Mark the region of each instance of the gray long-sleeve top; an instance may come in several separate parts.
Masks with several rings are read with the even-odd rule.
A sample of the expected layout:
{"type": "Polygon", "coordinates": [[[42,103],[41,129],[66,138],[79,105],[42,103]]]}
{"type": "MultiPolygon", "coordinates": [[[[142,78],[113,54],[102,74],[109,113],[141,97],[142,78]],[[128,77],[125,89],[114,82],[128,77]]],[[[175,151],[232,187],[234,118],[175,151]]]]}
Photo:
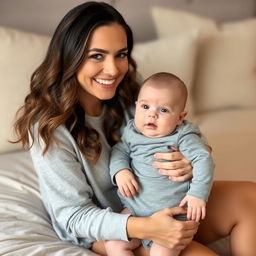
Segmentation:
{"type": "Polygon", "coordinates": [[[129,208],[134,215],[141,216],[148,216],[157,211],[167,207],[178,206],[180,202],[186,194],[191,195],[206,201],[209,195],[213,179],[213,174],[214,164],[210,153],[206,150],[204,140],[201,139],[201,133],[198,127],[194,124],[184,121],[182,125],[178,126],[174,132],[166,136],[158,138],[150,138],[143,135],[136,127],[133,120],[130,120],[124,130],[122,137],[122,141],[114,146],[111,154],[110,167],[112,181],[115,185],[115,174],[122,169],[130,169],[134,174],[140,186],[140,190],[136,196],[132,198],[123,198],[119,195],[125,206],[129,208]],[[191,181],[181,182],[170,181],[167,176],[160,175],[157,170],[152,166],[154,159],[153,155],[157,152],[170,152],[169,146],[176,146],[188,160],[190,160],[193,167],[193,177],[191,181]]]}
{"type": "MultiPolygon", "coordinates": [[[[113,187],[109,174],[109,155],[111,149],[102,131],[102,124],[104,116],[104,111],[100,117],[86,117],[86,121],[99,132],[102,145],[102,153],[96,165],[94,165],[83,156],[70,132],[63,126],[58,127],[54,133],[54,137],[58,144],[52,143],[48,151],[43,155],[44,144],[38,135],[37,125],[35,125],[33,130],[35,137],[35,141],[30,151],[35,169],[38,175],[41,193],[45,207],[50,216],[54,228],[60,239],[85,247],[90,247],[91,242],[96,241],[114,239],[128,240],[126,230],[126,226],[128,215],[114,213],[121,211],[122,207],[116,192],[116,188],[113,187]]],[[[125,118],[126,122],[132,114],[127,112],[125,118]]]]}

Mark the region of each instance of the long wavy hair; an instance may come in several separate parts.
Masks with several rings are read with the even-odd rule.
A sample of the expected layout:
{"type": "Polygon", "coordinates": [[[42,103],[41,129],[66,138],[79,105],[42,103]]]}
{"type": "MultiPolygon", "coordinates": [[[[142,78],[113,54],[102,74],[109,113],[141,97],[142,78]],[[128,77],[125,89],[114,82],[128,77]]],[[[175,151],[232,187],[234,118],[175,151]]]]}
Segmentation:
{"type": "Polygon", "coordinates": [[[111,6],[103,2],[87,2],[74,8],[65,15],[56,29],[48,48],[45,58],[42,63],[31,76],[30,91],[26,97],[23,106],[17,111],[17,119],[14,126],[18,139],[14,143],[21,142],[24,148],[30,149],[36,139],[33,133],[33,125],[38,124],[38,134],[43,140],[45,145],[43,155],[47,152],[51,143],[57,143],[53,135],[54,131],[61,125],[65,125],[76,141],[79,148],[86,158],[96,162],[100,155],[101,151],[101,145],[98,132],[87,125],[85,121],[85,114],[83,109],[78,102],[78,95],[79,83],[76,75],[77,71],[83,62],[88,39],[94,30],[100,26],[116,23],[120,24],[126,32],[127,39],[129,70],[118,87],[115,95],[112,99],[104,101],[107,109],[104,124],[104,131],[110,145],[115,144],[119,139],[118,130],[121,126],[123,122],[125,109],[133,104],[138,92],[139,87],[136,81],[136,63],[131,57],[131,53],[133,46],[133,35],[131,30],[119,12],[111,6]]]}

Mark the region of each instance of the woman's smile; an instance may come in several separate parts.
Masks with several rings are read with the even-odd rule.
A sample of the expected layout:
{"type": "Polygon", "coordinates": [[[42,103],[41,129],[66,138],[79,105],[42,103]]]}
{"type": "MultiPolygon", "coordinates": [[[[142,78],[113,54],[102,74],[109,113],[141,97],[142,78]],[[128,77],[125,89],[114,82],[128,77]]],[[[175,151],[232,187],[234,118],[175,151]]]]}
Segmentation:
{"type": "Polygon", "coordinates": [[[94,78],[93,80],[103,87],[104,88],[112,88],[115,84],[116,79],[108,79],[94,78]]]}

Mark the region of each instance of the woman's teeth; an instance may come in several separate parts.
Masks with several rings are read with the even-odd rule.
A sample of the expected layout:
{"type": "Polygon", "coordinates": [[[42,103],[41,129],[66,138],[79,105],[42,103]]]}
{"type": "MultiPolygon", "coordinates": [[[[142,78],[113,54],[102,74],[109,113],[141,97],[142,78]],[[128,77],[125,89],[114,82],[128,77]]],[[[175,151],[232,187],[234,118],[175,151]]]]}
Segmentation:
{"type": "Polygon", "coordinates": [[[98,79],[96,77],[95,81],[101,84],[108,85],[110,85],[114,83],[115,81],[115,79],[110,80],[98,79]]]}

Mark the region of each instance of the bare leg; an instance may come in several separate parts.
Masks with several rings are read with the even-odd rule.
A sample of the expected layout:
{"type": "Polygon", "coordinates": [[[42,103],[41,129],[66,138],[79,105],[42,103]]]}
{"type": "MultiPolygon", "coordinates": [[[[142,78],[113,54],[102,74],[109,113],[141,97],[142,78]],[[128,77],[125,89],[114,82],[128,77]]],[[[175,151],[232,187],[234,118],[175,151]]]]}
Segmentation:
{"type": "Polygon", "coordinates": [[[193,241],[181,252],[180,256],[216,256],[218,255],[205,246],[195,241],[193,241]]]}
{"type": "Polygon", "coordinates": [[[197,240],[205,244],[226,236],[231,235],[231,251],[233,256],[254,256],[256,252],[256,187],[256,183],[248,182],[236,182],[218,181],[215,182],[209,199],[207,205],[207,215],[205,220],[201,222],[199,229],[196,235],[196,240],[197,240]]]}
{"type": "Polygon", "coordinates": [[[180,250],[175,250],[169,249],[160,245],[159,245],[155,243],[153,243],[151,248],[150,249],[150,256],[179,256],[180,254],[180,250]]]}
{"type": "Polygon", "coordinates": [[[133,239],[129,242],[128,242],[120,240],[113,240],[105,241],[105,248],[108,256],[118,256],[122,255],[123,256],[134,256],[133,250],[140,246],[141,244],[140,240],[138,239],[133,239]]]}
{"type": "MultiPolygon", "coordinates": [[[[107,254],[105,248],[104,242],[102,241],[98,242],[94,242],[92,247],[91,250],[96,253],[102,256],[106,256],[107,254]]],[[[142,247],[144,246],[140,246],[134,250],[134,255],[137,256],[149,256],[149,250],[148,250],[144,248],[142,247]]]]}

